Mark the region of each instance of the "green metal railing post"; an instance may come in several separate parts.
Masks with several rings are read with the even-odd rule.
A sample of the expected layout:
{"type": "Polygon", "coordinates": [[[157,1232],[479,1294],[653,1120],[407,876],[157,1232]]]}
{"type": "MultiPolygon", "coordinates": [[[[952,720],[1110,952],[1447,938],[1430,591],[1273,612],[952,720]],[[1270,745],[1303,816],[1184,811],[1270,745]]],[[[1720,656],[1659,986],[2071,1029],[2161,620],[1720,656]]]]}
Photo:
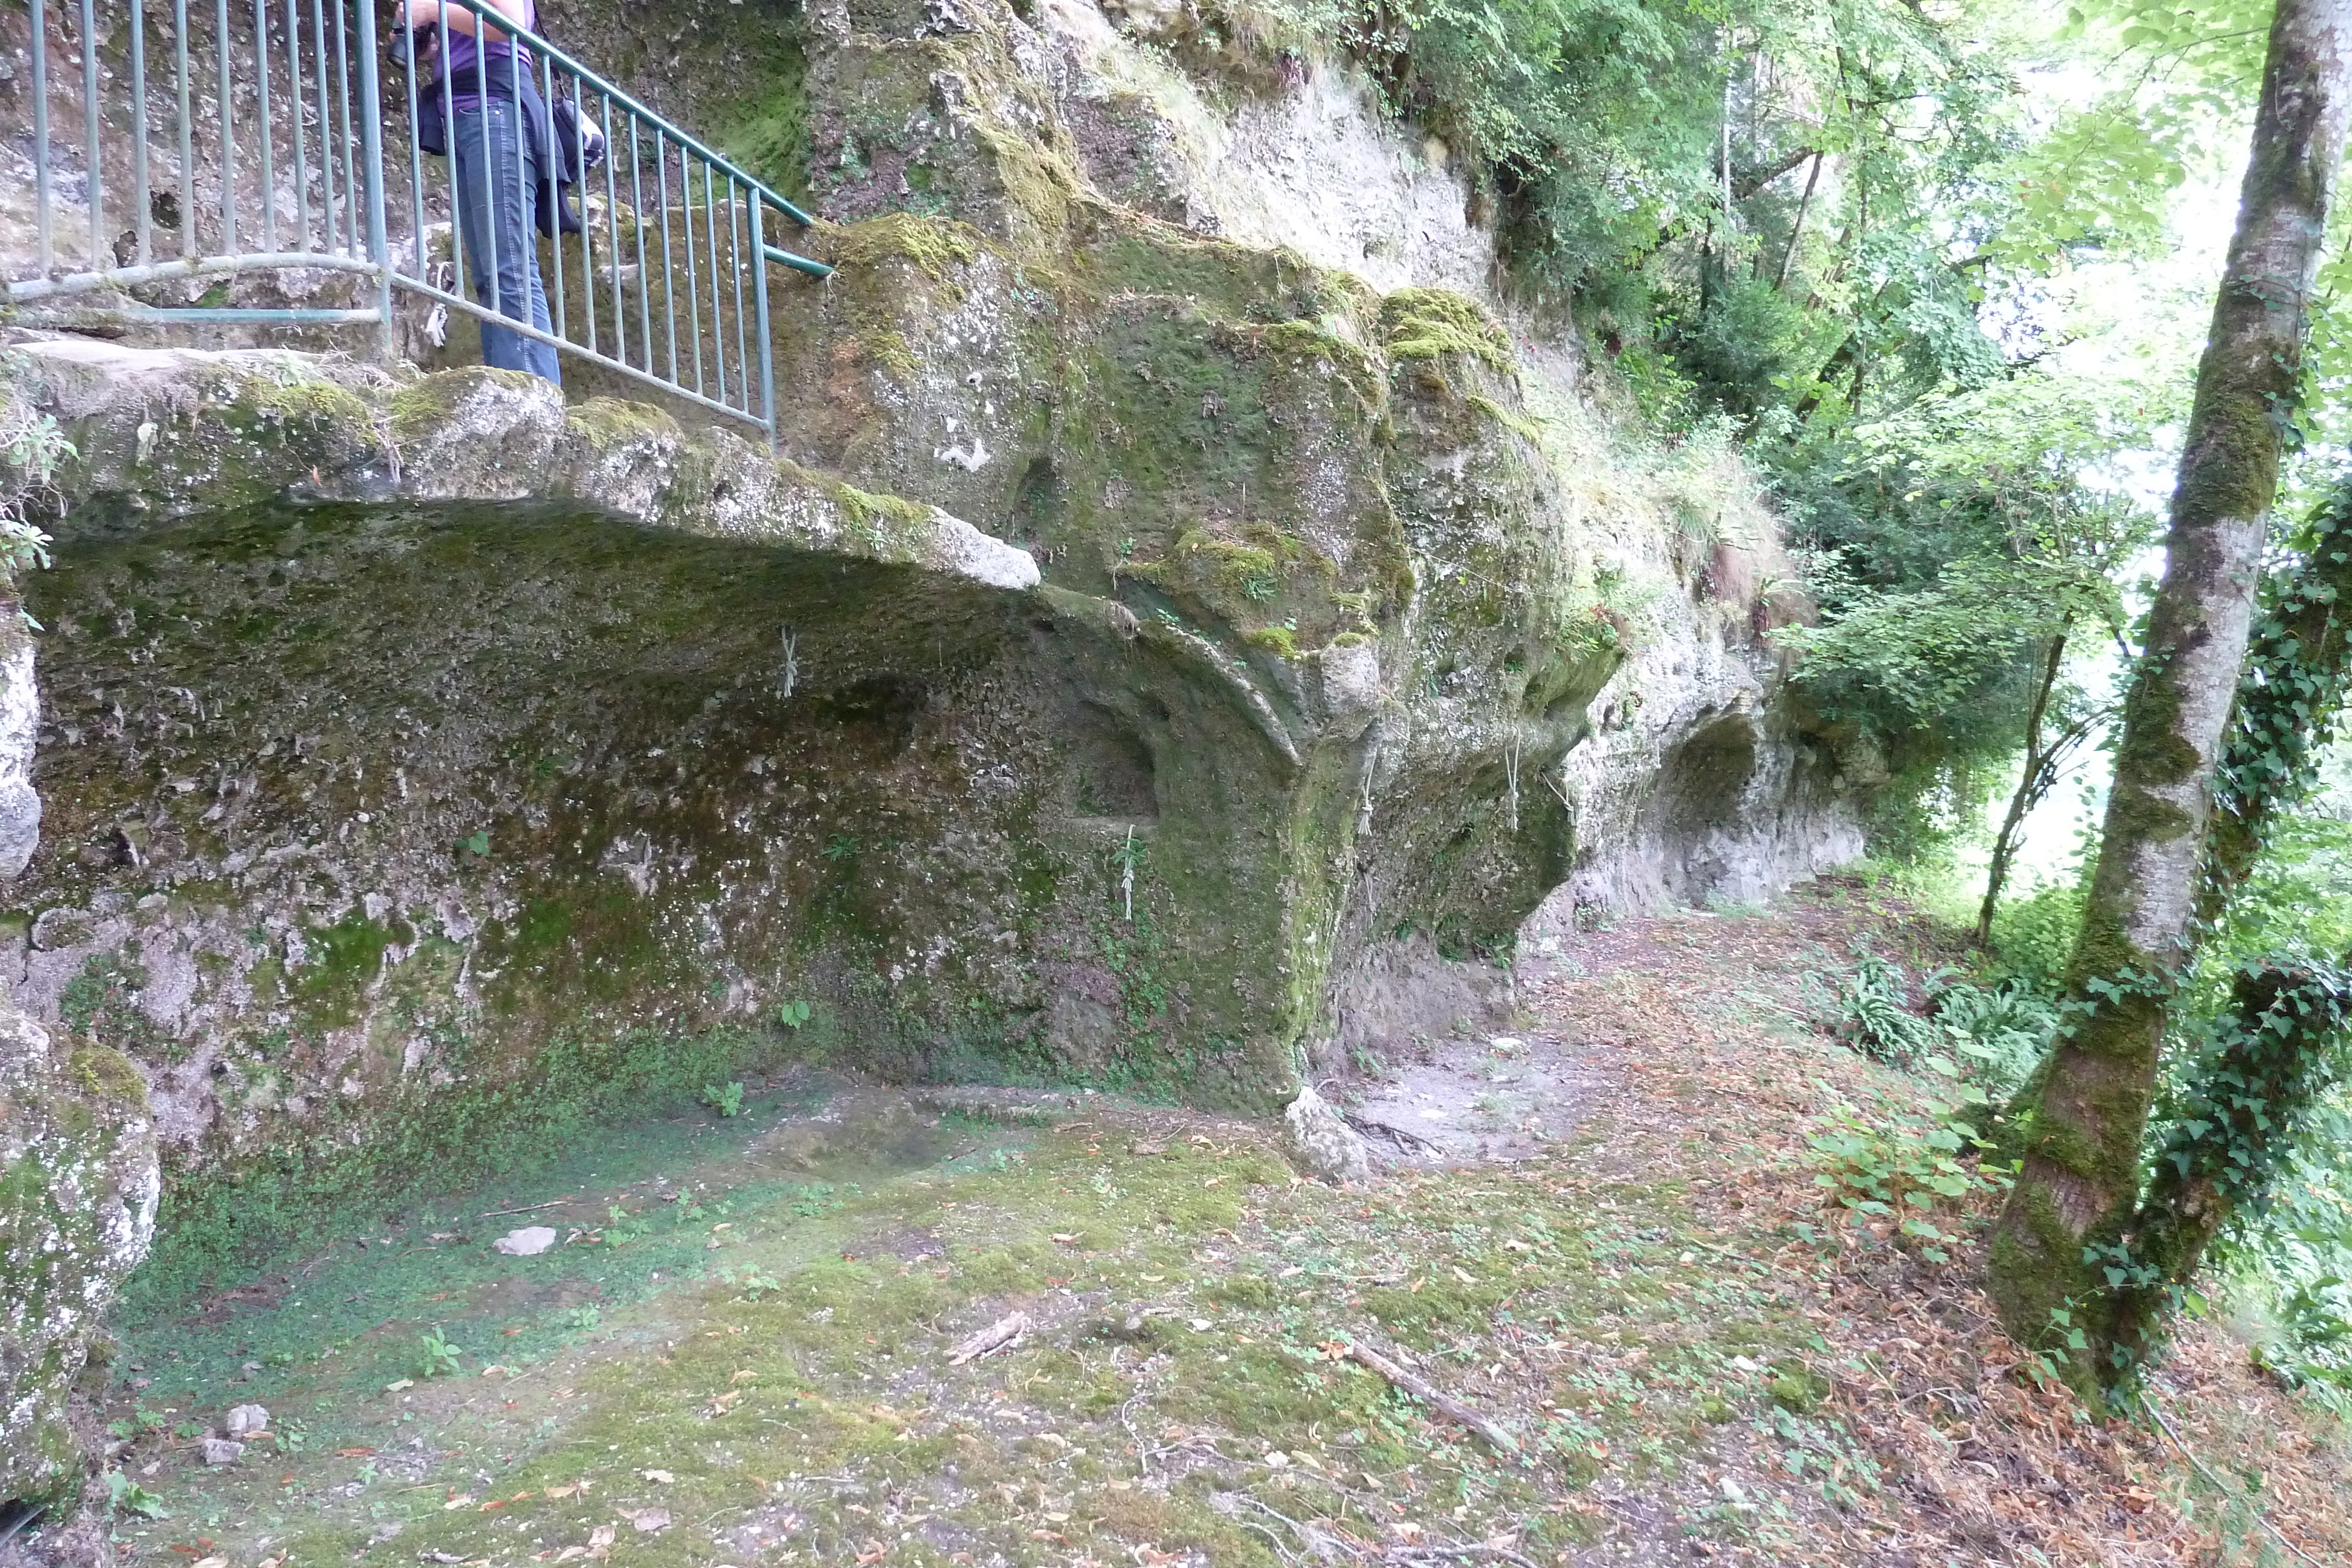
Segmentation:
{"type": "Polygon", "coordinates": [[[377,311],[376,349],[380,358],[389,363],[394,353],[393,274],[387,236],[382,140],[382,110],[377,62],[378,47],[374,0],[356,0],[359,42],[360,113],[367,260],[373,268],[377,311]]]}
{"type": "Polygon", "coordinates": [[[759,348],[759,393],[761,401],[761,417],[772,451],[780,444],[775,415],[773,370],[762,209],[765,204],[755,191],[749,203],[751,218],[751,248],[754,259],[752,267],[756,336],[759,348]]]}

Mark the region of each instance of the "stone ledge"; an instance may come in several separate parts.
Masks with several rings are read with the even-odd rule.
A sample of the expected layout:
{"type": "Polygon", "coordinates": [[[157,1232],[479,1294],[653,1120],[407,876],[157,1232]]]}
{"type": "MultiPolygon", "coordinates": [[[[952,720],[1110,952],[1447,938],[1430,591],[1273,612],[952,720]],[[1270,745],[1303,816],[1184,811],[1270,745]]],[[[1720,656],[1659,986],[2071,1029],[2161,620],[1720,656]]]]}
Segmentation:
{"type": "Polygon", "coordinates": [[[351,361],[273,350],[144,350],[86,340],[52,339],[17,344],[20,393],[58,418],[79,455],[61,481],[58,538],[121,538],[194,515],[268,501],[569,501],[654,529],[919,568],[1013,591],[1035,588],[1040,573],[1030,555],[936,507],[866,492],[811,472],[727,431],[688,432],[659,409],[601,397],[569,405],[556,388],[523,373],[472,367],[402,380],[351,361]]]}

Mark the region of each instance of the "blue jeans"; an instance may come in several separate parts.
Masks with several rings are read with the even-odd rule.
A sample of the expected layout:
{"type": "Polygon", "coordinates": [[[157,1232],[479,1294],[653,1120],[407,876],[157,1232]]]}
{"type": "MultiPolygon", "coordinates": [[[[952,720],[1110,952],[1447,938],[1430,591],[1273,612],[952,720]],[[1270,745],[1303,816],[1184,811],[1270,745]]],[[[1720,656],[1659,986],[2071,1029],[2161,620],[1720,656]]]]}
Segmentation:
{"type": "MultiPolygon", "coordinates": [[[[476,302],[501,316],[549,331],[552,328],[538,266],[538,237],[532,223],[533,189],[540,173],[514,104],[494,99],[473,109],[458,108],[454,114],[453,166],[460,234],[476,302]]],[[[557,351],[552,346],[484,320],[480,331],[484,363],[494,367],[525,371],[561,386],[557,351]]]]}

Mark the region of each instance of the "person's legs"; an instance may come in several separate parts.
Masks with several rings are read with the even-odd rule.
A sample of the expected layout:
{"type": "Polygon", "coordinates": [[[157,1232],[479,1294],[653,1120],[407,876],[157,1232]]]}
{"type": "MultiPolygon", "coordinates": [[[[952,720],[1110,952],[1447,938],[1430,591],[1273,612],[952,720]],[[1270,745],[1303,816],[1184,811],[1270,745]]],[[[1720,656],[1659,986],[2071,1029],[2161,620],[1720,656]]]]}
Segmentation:
{"type": "MultiPolygon", "coordinates": [[[[537,168],[511,103],[492,100],[476,110],[456,114],[452,156],[460,231],[476,301],[507,318],[551,330],[551,319],[537,264],[537,236],[530,221],[537,168]]],[[[484,362],[494,367],[522,370],[561,385],[560,367],[554,347],[485,320],[480,328],[484,362]]]]}

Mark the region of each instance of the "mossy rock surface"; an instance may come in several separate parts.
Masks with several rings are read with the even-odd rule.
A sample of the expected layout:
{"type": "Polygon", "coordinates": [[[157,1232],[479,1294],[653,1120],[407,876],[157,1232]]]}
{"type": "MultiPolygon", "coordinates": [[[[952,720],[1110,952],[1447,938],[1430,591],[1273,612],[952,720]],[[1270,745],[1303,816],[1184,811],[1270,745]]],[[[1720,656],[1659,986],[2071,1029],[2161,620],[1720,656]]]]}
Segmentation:
{"type": "Polygon", "coordinates": [[[789,162],[824,220],[786,241],[838,268],[827,282],[771,277],[777,450],[583,364],[566,367],[568,403],[531,378],[477,367],[400,377],[283,354],[136,356],[101,345],[41,346],[27,395],[66,417],[80,455],[59,476],[58,566],[29,585],[43,644],[45,844],[13,897],[34,1005],[127,1052],[154,1093],[171,1178],[166,1268],[196,1277],[264,1231],[299,1225],[423,1167],[499,1163],[614,1113],[766,1064],[818,1058],[890,1076],[1084,1084],[1265,1113],[1345,1059],[1335,1040],[1366,980],[1499,1003],[1517,928],[1582,852],[1560,766],[1633,639],[1594,634],[1593,565],[1504,331],[1476,300],[1438,289],[1378,290],[1286,249],[1242,246],[1112,204],[1084,183],[1031,28],[1003,5],[824,7],[774,26],[762,0],[735,14],[693,0],[671,31],[586,4],[556,20],[651,100],[673,57],[701,75],[675,96],[789,162]]]}
{"type": "Polygon", "coordinates": [[[47,1030],[11,1002],[0,1002],[0,1498],[61,1509],[79,1500],[84,1479],[76,1406],[78,1382],[110,1308],[152,1241],[158,1207],[157,1154],[143,1082],[131,1063],[112,1050],[47,1030]]]}

